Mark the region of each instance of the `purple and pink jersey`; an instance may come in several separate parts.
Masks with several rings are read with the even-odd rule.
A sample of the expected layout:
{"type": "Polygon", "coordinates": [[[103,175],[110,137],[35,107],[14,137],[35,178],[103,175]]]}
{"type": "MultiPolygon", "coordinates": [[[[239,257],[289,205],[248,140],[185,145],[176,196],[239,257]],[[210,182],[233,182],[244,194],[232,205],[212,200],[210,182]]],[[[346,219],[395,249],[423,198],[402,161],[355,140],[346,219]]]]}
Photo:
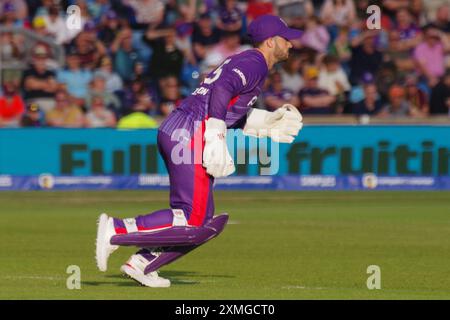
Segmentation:
{"type": "MultiPolygon", "coordinates": [[[[201,226],[211,219],[214,213],[214,202],[212,196],[212,190],[214,178],[206,173],[206,169],[202,165],[202,156],[204,144],[203,137],[206,119],[212,117],[226,121],[227,128],[241,128],[245,125],[247,114],[261,93],[263,84],[268,73],[268,68],[264,56],[257,50],[248,50],[228,58],[205,78],[199,87],[176,108],[160,126],[158,134],[158,147],[169,173],[170,183],[170,209],[165,209],[135,218],[136,230],[145,232],[158,229],[171,227],[173,222],[173,210],[183,210],[189,226],[201,226]],[[177,146],[179,139],[178,133],[180,129],[185,129],[190,135],[187,140],[191,143],[189,148],[193,162],[189,163],[174,163],[172,152],[177,146]],[[195,146],[194,141],[200,141],[199,149],[195,146]]],[[[122,219],[115,219],[116,232],[120,234],[128,232],[122,219]]]]}
{"type": "Polygon", "coordinates": [[[246,115],[261,93],[263,84],[268,73],[268,68],[266,62],[262,53],[255,49],[251,49],[235,55],[228,58],[218,67],[208,75],[197,89],[190,96],[183,100],[179,107],[175,110],[169,116],[162,124],[159,130],[171,136],[174,130],[179,129],[185,129],[189,131],[192,137],[199,124],[209,117],[213,117],[225,121],[228,128],[241,128],[245,125],[246,115]]]}
{"type": "MultiPolygon", "coordinates": [[[[184,239],[181,231],[172,227],[179,226],[180,216],[184,216],[187,225],[193,227],[201,227],[214,223],[215,219],[224,219],[222,227],[214,230],[214,236],[221,232],[226,221],[226,215],[213,218],[214,212],[213,188],[214,178],[208,174],[202,164],[202,159],[204,144],[203,137],[206,119],[212,117],[226,121],[227,128],[240,128],[244,126],[248,112],[260,94],[268,71],[267,65],[262,53],[256,50],[249,50],[228,58],[221,65],[208,75],[199,87],[174,110],[159,128],[158,137],[158,147],[169,173],[170,185],[170,209],[164,209],[148,214],[129,219],[114,219],[116,238],[119,244],[122,235],[134,241],[141,239],[141,232],[163,231],[175,239],[184,239]],[[190,132],[190,146],[189,151],[194,162],[184,163],[175,163],[171,156],[178,144],[178,137],[174,139],[174,131],[184,129],[190,132]],[[197,148],[193,141],[201,141],[201,145],[197,148]]],[[[186,245],[163,247],[160,255],[156,256],[147,250],[142,250],[137,253],[150,261],[144,272],[151,272],[179,258],[210,239],[192,246],[186,237],[186,245]]],[[[206,230],[199,228],[198,232],[206,230]]]]}

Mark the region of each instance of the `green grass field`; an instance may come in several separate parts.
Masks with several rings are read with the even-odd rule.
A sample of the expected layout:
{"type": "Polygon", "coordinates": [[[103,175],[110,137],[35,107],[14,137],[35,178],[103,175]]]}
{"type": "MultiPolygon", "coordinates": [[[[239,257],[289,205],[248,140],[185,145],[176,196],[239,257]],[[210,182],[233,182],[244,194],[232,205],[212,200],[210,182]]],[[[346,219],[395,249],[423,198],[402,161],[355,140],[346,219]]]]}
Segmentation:
{"type": "Polygon", "coordinates": [[[121,276],[119,268],[132,252],[133,248],[121,248],[111,256],[107,273],[97,271],[94,259],[94,245],[97,215],[103,211],[118,217],[128,217],[166,207],[169,195],[165,192],[139,191],[89,192],[0,192],[0,299],[450,299],[450,193],[438,192],[216,192],[216,212],[229,212],[231,222],[220,236],[161,270],[161,275],[172,279],[172,286],[167,289],[154,289],[137,286],[135,282],[121,276]],[[381,269],[381,290],[368,290],[366,286],[367,275],[366,270],[369,265],[378,265],[381,269]],[[78,265],[81,269],[81,290],[67,290],[66,285],[68,265],[78,265]]]}

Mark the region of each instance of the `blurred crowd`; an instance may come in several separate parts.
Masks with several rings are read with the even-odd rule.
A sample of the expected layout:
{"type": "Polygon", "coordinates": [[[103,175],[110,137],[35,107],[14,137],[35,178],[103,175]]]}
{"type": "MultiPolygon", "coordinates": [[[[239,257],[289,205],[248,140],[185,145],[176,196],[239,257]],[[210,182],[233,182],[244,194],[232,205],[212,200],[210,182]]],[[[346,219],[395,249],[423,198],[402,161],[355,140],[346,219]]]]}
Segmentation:
{"type": "Polygon", "coordinates": [[[273,110],[288,102],[296,106],[303,114],[368,116],[385,118],[398,117],[423,118],[434,114],[450,115],[450,5],[448,0],[278,0],[270,1],[202,0],[0,0],[0,56],[1,62],[0,127],[92,127],[153,128],[177,106],[183,98],[191,93],[204,77],[230,55],[253,47],[246,35],[247,25],[260,14],[277,14],[290,25],[303,31],[301,39],[295,42],[289,59],[275,68],[268,77],[258,107],[273,110]],[[380,29],[369,30],[367,7],[374,4],[381,8],[380,29]]]}

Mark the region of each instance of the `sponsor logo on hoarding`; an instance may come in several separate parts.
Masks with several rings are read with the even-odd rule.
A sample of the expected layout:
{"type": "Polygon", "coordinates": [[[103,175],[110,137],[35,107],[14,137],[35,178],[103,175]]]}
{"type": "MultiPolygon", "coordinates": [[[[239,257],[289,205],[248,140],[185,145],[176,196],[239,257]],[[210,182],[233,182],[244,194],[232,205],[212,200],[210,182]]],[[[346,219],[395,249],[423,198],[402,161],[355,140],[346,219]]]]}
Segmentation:
{"type": "Polygon", "coordinates": [[[336,177],[334,176],[323,176],[316,175],[312,176],[301,176],[300,179],[300,186],[303,187],[315,187],[328,188],[332,188],[336,187],[336,177]]]}
{"type": "Polygon", "coordinates": [[[60,147],[60,160],[61,174],[66,175],[73,175],[77,169],[84,168],[90,168],[90,174],[95,175],[99,175],[112,174],[116,175],[148,173],[157,173],[157,146],[153,144],[146,145],[132,144],[128,146],[125,150],[115,150],[109,153],[97,148],[90,149],[88,144],[62,144],[60,147]],[[106,165],[112,162],[112,169],[107,172],[106,165]]]}
{"type": "Polygon", "coordinates": [[[169,186],[170,184],[169,178],[168,176],[154,175],[139,175],[138,178],[138,185],[141,186],[169,186]]]}
{"type": "Polygon", "coordinates": [[[324,173],[327,164],[332,163],[337,163],[338,175],[346,175],[363,174],[369,172],[379,175],[449,175],[450,153],[450,149],[436,145],[433,141],[422,141],[419,148],[413,148],[406,144],[395,144],[385,140],[377,142],[375,145],[365,147],[339,146],[316,146],[307,142],[294,143],[291,147],[287,154],[288,168],[289,174],[306,174],[319,175],[324,173]]]}
{"type": "Polygon", "coordinates": [[[273,183],[273,178],[268,176],[256,176],[252,177],[250,176],[244,177],[234,176],[236,177],[231,176],[229,177],[223,178],[215,180],[215,185],[226,185],[231,186],[229,185],[239,186],[244,184],[247,185],[269,185],[273,183]]]}
{"type": "Polygon", "coordinates": [[[404,186],[425,187],[429,187],[434,185],[435,183],[435,178],[431,177],[379,177],[378,180],[378,185],[381,186],[392,186],[390,187],[399,186],[404,186]]]}
{"type": "Polygon", "coordinates": [[[13,184],[12,177],[8,175],[0,175],[0,187],[4,187],[7,188],[12,186],[13,184]]]}
{"type": "Polygon", "coordinates": [[[71,186],[80,187],[84,185],[90,185],[107,186],[113,184],[113,178],[109,176],[87,176],[83,177],[83,176],[78,177],[66,176],[54,176],[50,174],[41,174],[38,178],[38,185],[43,189],[53,189],[59,186],[71,186]]]}
{"type": "Polygon", "coordinates": [[[366,173],[368,174],[364,174],[362,178],[362,183],[365,188],[371,189],[375,189],[378,185],[378,179],[376,175],[372,173],[366,173]]]}
{"type": "Polygon", "coordinates": [[[375,189],[381,187],[433,187],[436,183],[436,179],[433,177],[378,177],[373,174],[366,174],[362,176],[362,184],[364,188],[371,189],[375,189]]]}
{"type": "Polygon", "coordinates": [[[41,174],[38,178],[38,182],[39,186],[43,189],[51,189],[53,188],[55,184],[55,180],[52,174],[41,174]]]}

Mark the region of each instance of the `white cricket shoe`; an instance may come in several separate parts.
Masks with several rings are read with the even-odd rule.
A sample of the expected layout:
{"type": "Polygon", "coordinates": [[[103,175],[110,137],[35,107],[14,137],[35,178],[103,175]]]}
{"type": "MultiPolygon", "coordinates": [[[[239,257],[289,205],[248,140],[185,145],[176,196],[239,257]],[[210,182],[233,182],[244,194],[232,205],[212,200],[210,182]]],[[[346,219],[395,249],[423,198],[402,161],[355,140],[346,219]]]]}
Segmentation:
{"type": "Polygon", "coordinates": [[[170,287],[170,280],[163,278],[159,276],[157,271],[151,272],[147,274],[144,274],[145,267],[149,264],[149,261],[139,254],[136,254],[131,256],[127,263],[121,266],[120,270],[128,276],[136,281],[142,285],[155,288],[160,287],[170,287]]]}
{"type": "Polygon", "coordinates": [[[115,235],[115,231],[113,218],[104,213],[99,216],[96,243],[96,261],[98,269],[104,273],[107,269],[107,264],[109,256],[116,250],[117,250],[119,246],[110,244],[111,237],[115,235]]]}

